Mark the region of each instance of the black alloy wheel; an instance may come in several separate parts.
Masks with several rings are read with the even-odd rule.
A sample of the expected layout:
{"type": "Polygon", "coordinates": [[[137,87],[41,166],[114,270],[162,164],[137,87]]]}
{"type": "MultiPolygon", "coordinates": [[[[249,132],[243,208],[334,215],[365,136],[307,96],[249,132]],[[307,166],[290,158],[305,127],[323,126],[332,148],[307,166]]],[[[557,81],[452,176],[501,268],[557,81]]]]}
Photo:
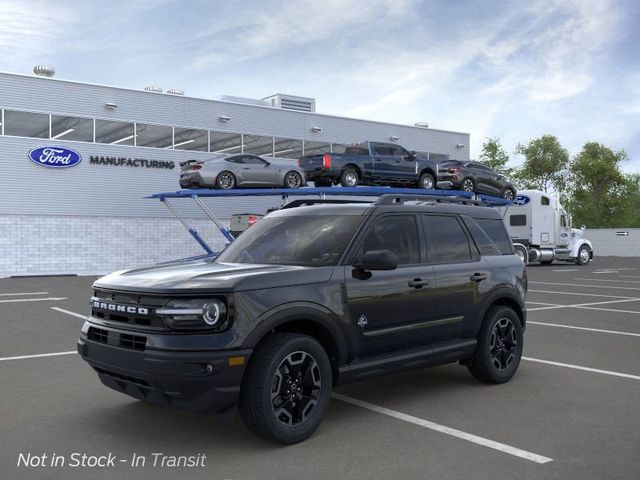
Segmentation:
{"type": "Polygon", "coordinates": [[[518,340],[515,327],[513,323],[509,318],[503,317],[496,322],[492,331],[490,345],[491,361],[495,368],[499,370],[506,370],[511,364],[516,357],[518,350],[518,340]]]}
{"type": "Polygon", "coordinates": [[[219,173],[216,179],[216,184],[218,188],[226,190],[234,188],[236,184],[236,180],[234,175],[228,171],[224,171],[219,173]]]}
{"type": "Polygon", "coordinates": [[[474,181],[470,178],[465,178],[462,183],[462,190],[468,192],[474,192],[475,190],[475,185],[474,181]]]}
{"type": "Polygon", "coordinates": [[[253,353],[242,381],[239,409],[241,415],[250,430],[260,437],[283,444],[292,444],[305,440],[317,429],[328,407],[333,383],[331,363],[326,351],[314,338],[304,335],[284,332],[272,334],[260,343],[253,353]]]}
{"type": "Polygon", "coordinates": [[[285,179],[285,186],[288,188],[295,189],[299,188],[302,184],[302,178],[300,174],[295,171],[291,171],[286,174],[285,179]]]}

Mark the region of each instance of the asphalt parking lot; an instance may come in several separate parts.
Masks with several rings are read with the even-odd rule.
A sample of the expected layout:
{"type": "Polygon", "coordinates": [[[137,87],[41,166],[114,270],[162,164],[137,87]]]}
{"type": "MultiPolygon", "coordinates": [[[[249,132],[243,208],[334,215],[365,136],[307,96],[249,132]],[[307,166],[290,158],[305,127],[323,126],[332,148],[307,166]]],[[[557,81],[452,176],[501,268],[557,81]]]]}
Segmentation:
{"type": "Polygon", "coordinates": [[[139,402],[102,386],[93,371],[75,354],[75,341],[85,314],[93,277],[0,278],[0,479],[68,478],[114,478],[300,479],[315,478],[356,479],[431,479],[460,478],[515,479],[638,479],[640,466],[640,258],[601,257],[586,267],[564,264],[529,267],[528,325],[525,337],[525,357],[514,380],[502,386],[478,384],[463,367],[452,365],[388,376],[337,389],[327,416],[314,436],[304,443],[284,448],[253,437],[239,420],[228,424],[139,402]],[[144,467],[116,462],[115,467],[85,467],[17,466],[20,454],[44,455],[69,457],[73,452],[130,459],[134,454],[148,459],[144,467]],[[152,453],[194,456],[205,453],[204,467],[152,467],[152,453]]]}

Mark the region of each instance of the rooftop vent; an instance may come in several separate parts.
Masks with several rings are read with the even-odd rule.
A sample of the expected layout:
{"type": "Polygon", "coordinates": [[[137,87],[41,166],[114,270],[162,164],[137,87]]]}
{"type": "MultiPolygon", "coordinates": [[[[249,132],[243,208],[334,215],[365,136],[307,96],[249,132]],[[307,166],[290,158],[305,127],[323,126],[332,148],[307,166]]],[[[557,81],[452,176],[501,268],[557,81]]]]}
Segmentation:
{"type": "Polygon", "coordinates": [[[146,91],[161,93],[163,92],[163,90],[162,88],[158,86],[150,85],[151,86],[147,86],[143,89],[146,91]]]}
{"type": "Polygon", "coordinates": [[[42,65],[38,65],[33,68],[33,70],[34,74],[38,76],[47,77],[53,77],[55,74],[55,68],[51,66],[42,65]]]}
{"type": "Polygon", "coordinates": [[[185,91],[178,89],[173,88],[175,89],[170,89],[166,92],[167,94],[183,96],[185,91]]]}
{"type": "Polygon", "coordinates": [[[271,106],[284,109],[306,112],[315,112],[315,99],[306,97],[301,97],[283,94],[275,94],[275,95],[261,99],[267,102],[271,106]]]}

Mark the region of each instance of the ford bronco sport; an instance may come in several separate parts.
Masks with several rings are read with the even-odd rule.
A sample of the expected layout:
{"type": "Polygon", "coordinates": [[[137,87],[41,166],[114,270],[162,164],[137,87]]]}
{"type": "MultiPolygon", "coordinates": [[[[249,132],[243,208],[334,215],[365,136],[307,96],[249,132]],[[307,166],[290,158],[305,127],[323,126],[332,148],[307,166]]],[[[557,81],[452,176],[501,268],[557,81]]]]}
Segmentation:
{"type": "Polygon", "coordinates": [[[224,250],[215,260],[204,260],[117,272],[96,280],[88,317],[78,339],[78,350],[106,386],[145,401],[194,412],[232,414],[237,408],[251,430],[262,437],[286,444],[302,441],[315,431],[328,407],[333,386],[398,370],[458,362],[483,382],[504,383],[516,373],[522,353],[527,281],[525,264],[516,256],[498,211],[467,200],[385,195],[372,204],[352,203],[287,207],[266,216],[224,250]]]}

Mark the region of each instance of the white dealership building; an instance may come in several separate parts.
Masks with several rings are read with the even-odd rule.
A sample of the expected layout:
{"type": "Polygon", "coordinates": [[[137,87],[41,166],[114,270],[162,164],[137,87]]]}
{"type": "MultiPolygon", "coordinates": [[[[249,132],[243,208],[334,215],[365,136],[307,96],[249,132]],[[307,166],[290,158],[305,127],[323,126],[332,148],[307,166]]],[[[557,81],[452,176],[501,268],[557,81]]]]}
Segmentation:
{"type": "MultiPolygon", "coordinates": [[[[248,153],[294,159],[306,154],[343,151],[346,145],[366,140],[394,142],[438,160],[448,159],[469,160],[469,134],[428,128],[425,124],[406,126],[327,115],[316,113],[314,99],[279,94],[259,100],[225,97],[214,100],[190,97],[177,90],[162,91],[157,87],[135,90],[51,78],[51,69],[36,67],[37,76],[0,73],[0,179],[0,277],[24,275],[66,274],[95,274],[203,253],[198,245],[159,201],[142,198],[149,194],[178,190],[179,162],[191,159],[208,159],[214,153],[248,153]],[[67,168],[50,168],[36,160],[61,154],[67,168]]],[[[208,200],[207,205],[225,222],[232,213],[263,213],[268,207],[280,204],[279,197],[208,200]]],[[[176,206],[211,244],[220,248],[224,241],[189,199],[176,202],[176,206]]]]}

